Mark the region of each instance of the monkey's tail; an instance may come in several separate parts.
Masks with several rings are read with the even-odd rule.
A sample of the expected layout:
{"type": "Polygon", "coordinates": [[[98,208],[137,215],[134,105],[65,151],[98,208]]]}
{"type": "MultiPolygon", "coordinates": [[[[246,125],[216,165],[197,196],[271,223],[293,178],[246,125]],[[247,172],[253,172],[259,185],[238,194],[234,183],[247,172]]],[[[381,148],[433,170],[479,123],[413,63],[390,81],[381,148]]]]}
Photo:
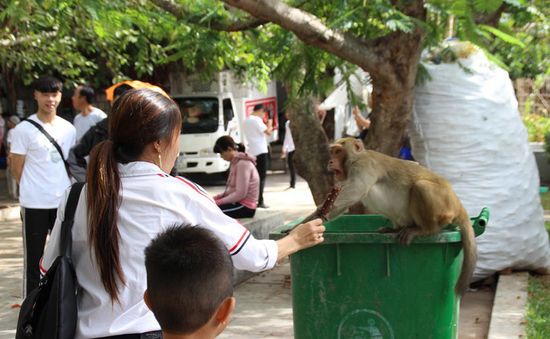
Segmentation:
{"type": "Polygon", "coordinates": [[[468,214],[463,207],[462,211],[456,220],[456,223],[460,228],[464,252],[462,268],[460,275],[455,287],[456,294],[462,296],[466,291],[469,286],[470,281],[473,275],[474,270],[476,266],[477,256],[477,250],[474,230],[468,214]]]}

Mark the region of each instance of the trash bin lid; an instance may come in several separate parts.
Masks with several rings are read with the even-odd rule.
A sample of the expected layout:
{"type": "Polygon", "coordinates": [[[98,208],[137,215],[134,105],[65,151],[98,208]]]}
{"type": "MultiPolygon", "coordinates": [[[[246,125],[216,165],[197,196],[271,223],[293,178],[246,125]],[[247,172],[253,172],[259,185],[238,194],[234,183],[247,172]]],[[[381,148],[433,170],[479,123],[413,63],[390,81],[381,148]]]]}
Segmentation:
{"type": "MultiPolygon", "coordinates": [[[[383,233],[379,232],[379,228],[388,228],[392,227],[391,221],[382,215],[344,215],[324,223],[326,230],[324,234],[324,244],[339,243],[380,243],[384,244],[397,243],[396,237],[396,233],[383,233]]],[[[436,243],[452,243],[461,241],[461,236],[458,226],[452,224],[445,227],[440,233],[430,236],[415,237],[413,243],[425,244],[436,243]]],[[[476,237],[483,233],[487,224],[489,217],[489,209],[483,208],[479,216],[471,218],[476,237]]],[[[304,218],[300,218],[273,230],[269,235],[270,239],[276,240],[285,236],[288,230],[301,222],[304,218]]]]}

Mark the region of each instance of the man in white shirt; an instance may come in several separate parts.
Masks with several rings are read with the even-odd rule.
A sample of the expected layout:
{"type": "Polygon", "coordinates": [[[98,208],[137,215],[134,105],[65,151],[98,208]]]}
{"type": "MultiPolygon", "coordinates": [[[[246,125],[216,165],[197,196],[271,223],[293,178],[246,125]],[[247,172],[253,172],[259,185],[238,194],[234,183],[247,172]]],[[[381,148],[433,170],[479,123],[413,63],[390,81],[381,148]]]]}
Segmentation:
{"type": "Polygon", "coordinates": [[[296,174],[295,170],[294,161],[295,146],[293,140],[290,127],[290,119],[288,119],[288,116],[285,112],[285,117],[287,117],[287,120],[285,124],[285,132],[281,157],[282,159],[286,158],[288,167],[290,174],[290,186],[286,189],[294,189],[296,184],[296,174]]]}
{"type": "Polygon", "coordinates": [[[253,111],[250,116],[245,119],[243,123],[243,132],[247,142],[247,153],[256,157],[256,166],[260,179],[260,185],[258,203],[258,208],[268,208],[264,203],[263,195],[268,163],[268,145],[266,137],[271,135],[273,130],[272,126],[273,122],[271,118],[268,118],[267,125],[263,122],[263,118],[266,112],[263,104],[258,104],[254,106],[253,111]]]}
{"type": "Polygon", "coordinates": [[[94,91],[91,87],[85,86],[78,86],[73,93],[72,99],[73,107],[80,113],[75,116],[73,123],[76,129],[76,140],[78,141],[89,129],[108,116],[101,110],[92,105],[95,95],[94,91]]]}
{"type": "Polygon", "coordinates": [[[23,224],[25,266],[23,279],[24,289],[24,296],[37,287],[40,279],[39,266],[39,261],[42,256],[47,234],[53,227],[56,217],[56,211],[61,199],[67,188],[71,184],[64,161],[67,157],[70,149],[75,142],[76,131],[72,124],[62,118],[58,117],[56,111],[61,99],[62,82],[55,78],[46,76],[38,79],[33,83],[34,97],[38,106],[38,112],[16,126],[11,133],[10,158],[10,169],[15,179],[20,185],[19,199],[23,224]],[[39,128],[29,121],[36,123],[48,134],[53,138],[60,148],[62,155],[54,144],[39,128]]]}

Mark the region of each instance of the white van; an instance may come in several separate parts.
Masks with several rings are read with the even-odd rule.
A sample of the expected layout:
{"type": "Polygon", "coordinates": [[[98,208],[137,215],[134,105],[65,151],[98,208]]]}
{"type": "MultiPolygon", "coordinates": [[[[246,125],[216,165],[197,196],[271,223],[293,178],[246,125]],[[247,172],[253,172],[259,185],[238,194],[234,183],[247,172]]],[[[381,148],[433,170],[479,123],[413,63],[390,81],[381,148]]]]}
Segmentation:
{"type": "MultiPolygon", "coordinates": [[[[251,83],[241,83],[228,70],[217,74],[215,78],[209,81],[200,80],[198,76],[185,77],[181,74],[175,73],[171,74],[171,96],[178,104],[182,113],[183,120],[180,141],[180,153],[176,166],[178,173],[217,173],[226,171],[230,164],[223,160],[220,155],[213,152],[214,143],[220,136],[229,135],[237,142],[247,142],[242,134],[242,122],[252,112],[254,105],[262,103],[273,113],[274,135],[270,138],[269,142],[277,140],[277,99],[275,82],[271,81],[267,87],[267,92],[262,92],[251,83]]],[[[265,118],[267,122],[267,113],[265,118]]]]}

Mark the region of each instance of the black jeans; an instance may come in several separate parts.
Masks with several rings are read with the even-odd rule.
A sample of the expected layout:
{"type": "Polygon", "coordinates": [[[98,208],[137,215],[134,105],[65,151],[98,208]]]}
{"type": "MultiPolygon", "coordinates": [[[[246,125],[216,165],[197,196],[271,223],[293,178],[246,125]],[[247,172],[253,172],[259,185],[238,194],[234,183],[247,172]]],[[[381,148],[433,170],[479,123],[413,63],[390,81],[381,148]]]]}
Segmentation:
{"type": "Polygon", "coordinates": [[[256,211],[255,209],[251,209],[239,203],[229,203],[231,204],[227,204],[219,205],[219,207],[223,213],[231,217],[236,219],[241,218],[250,218],[254,216],[256,211]]]}
{"type": "Polygon", "coordinates": [[[263,153],[256,156],[256,167],[259,175],[260,183],[259,190],[258,205],[263,205],[264,201],[263,197],[263,193],[265,185],[265,182],[268,164],[268,153],[263,153]]]}
{"type": "Polygon", "coordinates": [[[287,162],[290,175],[290,187],[295,188],[296,182],[296,175],[294,163],[293,159],[294,157],[295,151],[290,151],[292,152],[288,152],[287,157],[287,162]]]}
{"type": "Polygon", "coordinates": [[[45,243],[48,232],[53,228],[57,213],[57,209],[35,209],[22,207],[21,212],[23,227],[24,253],[24,297],[39,285],[40,275],[39,263],[44,251],[45,243]]]}

